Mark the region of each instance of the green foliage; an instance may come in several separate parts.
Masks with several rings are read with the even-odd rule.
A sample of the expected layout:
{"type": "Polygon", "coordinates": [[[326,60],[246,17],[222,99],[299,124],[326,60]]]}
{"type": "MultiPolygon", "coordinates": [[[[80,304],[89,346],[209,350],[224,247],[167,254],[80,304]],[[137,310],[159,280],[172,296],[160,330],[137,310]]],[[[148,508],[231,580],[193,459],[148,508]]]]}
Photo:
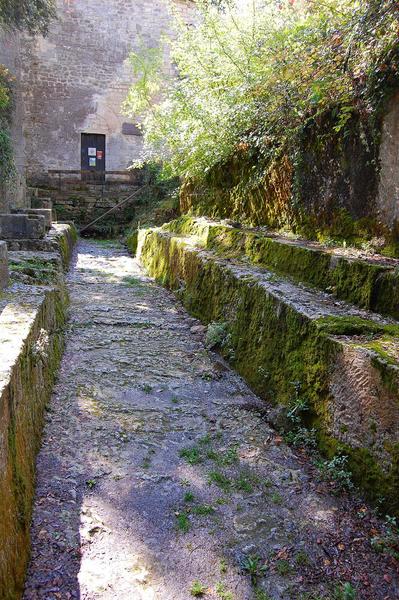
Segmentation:
{"type": "Polygon", "coordinates": [[[226,344],[228,340],[228,327],[227,323],[221,322],[213,322],[208,325],[205,341],[205,344],[208,349],[219,348],[223,348],[226,344]]]}
{"type": "MultiPolygon", "coordinates": [[[[321,3],[265,0],[250,0],[241,3],[225,2],[222,9],[211,3],[199,0],[196,4],[200,13],[196,27],[188,27],[179,17],[175,19],[176,37],[168,42],[172,60],[176,64],[179,77],[162,79],[161,74],[164,49],[141,51],[130,55],[136,81],[125,103],[125,111],[131,115],[142,111],[146,149],[142,159],[164,160],[165,171],[175,175],[203,180],[214,166],[221,164],[234,155],[256,156],[252,178],[253,182],[263,177],[265,167],[286,152],[294,153],[295,142],[307,127],[319,122],[328,113],[332,134],[345,138],[354,116],[359,114],[363,123],[374,119],[375,111],[385,99],[387,89],[397,85],[396,67],[398,14],[393,0],[325,0],[321,3]]],[[[319,142],[322,147],[325,142],[320,136],[319,142]]]]}
{"type": "Polygon", "coordinates": [[[199,597],[203,596],[206,592],[207,590],[206,586],[197,580],[192,583],[190,590],[190,594],[195,597],[199,597]]]}
{"type": "Polygon", "coordinates": [[[257,555],[249,555],[244,558],[241,563],[241,567],[243,571],[247,573],[250,577],[252,585],[256,585],[258,578],[263,575],[266,570],[266,566],[262,564],[261,558],[257,555]]]}
{"type": "Polygon", "coordinates": [[[26,31],[31,34],[46,34],[51,19],[55,17],[55,4],[54,0],[0,0],[0,24],[8,28],[26,31]]]}
{"type": "Polygon", "coordinates": [[[332,481],[338,491],[353,490],[354,486],[352,480],[352,474],[348,468],[348,456],[342,455],[337,455],[329,461],[318,461],[317,464],[323,477],[332,481]]]}

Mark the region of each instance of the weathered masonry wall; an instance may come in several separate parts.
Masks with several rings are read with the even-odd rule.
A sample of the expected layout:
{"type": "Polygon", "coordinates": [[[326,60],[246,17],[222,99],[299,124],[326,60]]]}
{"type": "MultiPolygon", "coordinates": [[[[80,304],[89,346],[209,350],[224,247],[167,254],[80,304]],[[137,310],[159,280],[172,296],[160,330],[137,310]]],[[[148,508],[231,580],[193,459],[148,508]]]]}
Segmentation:
{"type": "Polygon", "coordinates": [[[121,104],[125,98],[133,77],[128,61],[129,52],[144,45],[152,47],[157,45],[162,34],[169,32],[169,5],[178,9],[188,16],[192,9],[192,2],[187,0],[143,0],[135,3],[130,0],[57,0],[58,18],[52,24],[47,38],[26,39],[22,47],[21,61],[23,65],[22,80],[25,111],[24,127],[27,167],[30,178],[40,180],[48,169],[81,169],[80,136],[81,132],[106,134],[106,170],[124,170],[138,154],[142,144],[140,133],[127,118],[121,114],[121,104]]]}
{"type": "MultiPolygon", "coordinates": [[[[308,425],[316,428],[319,445],[331,458],[337,451],[348,455],[355,481],[372,499],[384,501],[386,510],[399,513],[398,493],[399,479],[399,365],[399,323],[336,300],[333,296],[315,288],[306,288],[278,275],[270,265],[270,253],[280,254],[277,245],[266,253],[265,261],[258,254],[258,264],[268,264],[267,269],[249,265],[250,253],[245,254],[223,237],[223,227],[213,233],[207,224],[193,225],[182,220],[157,229],[140,231],[138,253],[143,264],[156,279],[176,291],[189,311],[207,323],[219,322],[226,334],[219,347],[226,357],[260,396],[273,403],[288,407],[295,397],[294,381],[299,387],[300,395],[309,404],[308,425]]],[[[315,254],[307,269],[322,263],[322,257],[315,254]]],[[[341,271],[350,273],[353,266],[349,262],[341,271]]],[[[363,266],[373,274],[373,265],[363,266]]],[[[231,230],[238,237],[240,230],[231,230]]],[[[299,247],[298,256],[305,256],[299,247]]]]}
{"type": "Polygon", "coordinates": [[[63,285],[62,266],[68,263],[75,235],[70,226],[57,226],[45,240],[31,241],[36,243],[37,248],[14,248],[8,253],[12,283],[0,296],[0,526],[0,599],[5,600],[14,600],[22,594],[25,571],[29,555],[29,534],[34,487],[36,453],[39,448],[45,406],[50,394],[63,347],[63,327],[67,302],[67,296],[63,285]]]}

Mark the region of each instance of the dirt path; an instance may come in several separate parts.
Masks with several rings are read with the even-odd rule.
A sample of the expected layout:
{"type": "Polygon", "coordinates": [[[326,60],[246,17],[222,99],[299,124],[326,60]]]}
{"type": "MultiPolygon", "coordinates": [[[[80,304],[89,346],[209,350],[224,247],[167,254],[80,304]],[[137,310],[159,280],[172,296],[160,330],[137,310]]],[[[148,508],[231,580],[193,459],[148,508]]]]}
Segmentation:
{"type": "Polygon", "coordinates": [[[372,515],[357,502],[328,495],[327,486],[314,479],[309,463],[301,452],[293,453],[269,427],[263,415],[263,405],[220,359],[204,350],[202,328],[180,307],[172,295],[145,277],[135,261],[120,248],[80,241],[76,262],[69,276],[71,315],[66,347],[58,382],[49,408],[43,446],[38,458],[38,486],[32,529],[32,556],[24,599],[188,600],[203,585],[204,597],[223,600],[312,599],[323,598],[394,599],[399,595],[394,561],[370,547],[370,528],[378,527],[372,515]],[[351,586],[342,587],[348,580],[358,593],[351,596],[351,586]]]}

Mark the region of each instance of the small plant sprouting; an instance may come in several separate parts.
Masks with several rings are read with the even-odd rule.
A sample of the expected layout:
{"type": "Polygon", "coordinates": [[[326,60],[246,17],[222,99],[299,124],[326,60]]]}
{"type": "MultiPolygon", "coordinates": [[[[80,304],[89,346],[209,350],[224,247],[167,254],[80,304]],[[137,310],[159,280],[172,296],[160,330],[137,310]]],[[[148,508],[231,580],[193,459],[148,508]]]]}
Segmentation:
{"type": "Polygon", "coordinates": [[[276,493],[273,493],[271,497],[272,502],[277,505],[281,505],[283,502],[283,498],[280,494],[276,493]]]}
{"type": "Polygon", "coordinates": [[[203,460],[200,451],[197,447],[194,446],[189,448],[183,448],[179,453],[180,458],[184,458],[187,463],[191,465],[195,465],[200,464],[203,460]]]}
{"type": "Polygon", "coordinates": [[[221,574],[225,574],[227,571],[228,567],[226,559],[221,559],[219,565],[219,569],[221,574]]]}
{"type": "Polygon", "coordinates": [[[194,501],[194,494],[190,491],[189,491],[185,493],[184,498],[184,502],[186,503],[190,503],[194,501]]]}
{"type": "Polygon", "coordinates": [[[345,584],[337,586],[335,590],[334,596],[334,600],[356,600],[356,591],[353,587],[349,582],[346,582],[345,584]]]}
{"type": "Polygon", "coordinates": [[[89,489],[93,489],[96,486],[97,482],[96,480],[92,479],[88,479],[86,482],[86,484],[89,489]]]}
{"type": "Polygon", "coordinates": [[[223,582],[218,582],[215,587],[215,590],[217,595],[220,600],[233,600],[233,596],[232,592],[227,590],[225,584],[221,583],[223,582]]]}
{"type": "Polygon", "coordinates": [[[381,533],[373,537],[370,543],[374,550],[378,552],[382,552],[394,557],[397,561],[399,558],[399,526],[396,518],[386,515],[384,525],[381,533]]]}
{"type": "Polygon", "coordinates": [[[177,526],[180,531],[184,533],[188,532],[190,528],[190,521],[188,516],[186,512],[177,512],[176,515],[177,522],[177,526]]]}
{"type": "Polygon", "coordinates": [[[208,481],[211,485],[213,483],[216,485],[225,492],[226,492],[230,491],[231,487],[231,481],[224,474],[219,471],[211,471],[208,477],[208,481]]]}
{"type": "Polygon", "coordinates": [[[152,387],[150,384],[146,383],[145,382],[142,386],[143,391],[148,394],[150,394],[151,393],[153,388],[152,387]]]}
{"type": "Polygon", "coordinates": [[[263,575],[267,568],[266,566],[261,564],[261,558],[257,555],[250,555],[245,557],[241,564],[241,569],[249,575],[251,580],[251,584],[255,586],[259,577],[263,575]]]}
{"type": "Polygon", "coordinates": [[[215,513],[215,508],[211,505],[205,504],[201,504],[193,507],[191,512],[196,515],[201,516],[207,516],[215,513]]]}
{"type": "Polygon", "coordinates": [[[344,455],[338,455],[329,461],[317,461],[316,465],[320,470],[322,477],[333,482],[337,491],[341,492],[344,491],[350,491],[354,489],[354,485],[352,481],[352,474],[348,467],[348,456],[344,455]]]}
{"type": "Polygon", "coordinates": [[[206,586],[201,583],[201,582],[197,580],[192,583],[190,590],[190,594],[195,597],[201,597],[205,594],[207,590],[206,586]]]}

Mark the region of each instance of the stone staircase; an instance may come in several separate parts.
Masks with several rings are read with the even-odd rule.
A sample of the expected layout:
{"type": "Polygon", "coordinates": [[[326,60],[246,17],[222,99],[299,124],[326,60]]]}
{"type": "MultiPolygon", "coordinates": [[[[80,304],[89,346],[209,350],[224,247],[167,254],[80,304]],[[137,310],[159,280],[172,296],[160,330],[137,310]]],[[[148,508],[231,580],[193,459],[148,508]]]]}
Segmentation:
{"type": "Polygon", "coordinates": [[[292,407],[298,397],[305,401],[309,409],[305,415],[306,426],[316,428],[318,445],[330,458],[337,453],[347,455],[355,482],[372,500],[380,502],[390,513],[399,512],[399,325],[399,278],[398,261],[349,249],[324,247],[318,244],[289,239],[264,231],[233,226],[227,223],[184,217],[159,228],[139,232],[138,256],[151,275],[177,293],[188,310],[206,323],[218,323],[225,334],[219,341],[218,349],[259,394],[272,405],[292,407]]]}

